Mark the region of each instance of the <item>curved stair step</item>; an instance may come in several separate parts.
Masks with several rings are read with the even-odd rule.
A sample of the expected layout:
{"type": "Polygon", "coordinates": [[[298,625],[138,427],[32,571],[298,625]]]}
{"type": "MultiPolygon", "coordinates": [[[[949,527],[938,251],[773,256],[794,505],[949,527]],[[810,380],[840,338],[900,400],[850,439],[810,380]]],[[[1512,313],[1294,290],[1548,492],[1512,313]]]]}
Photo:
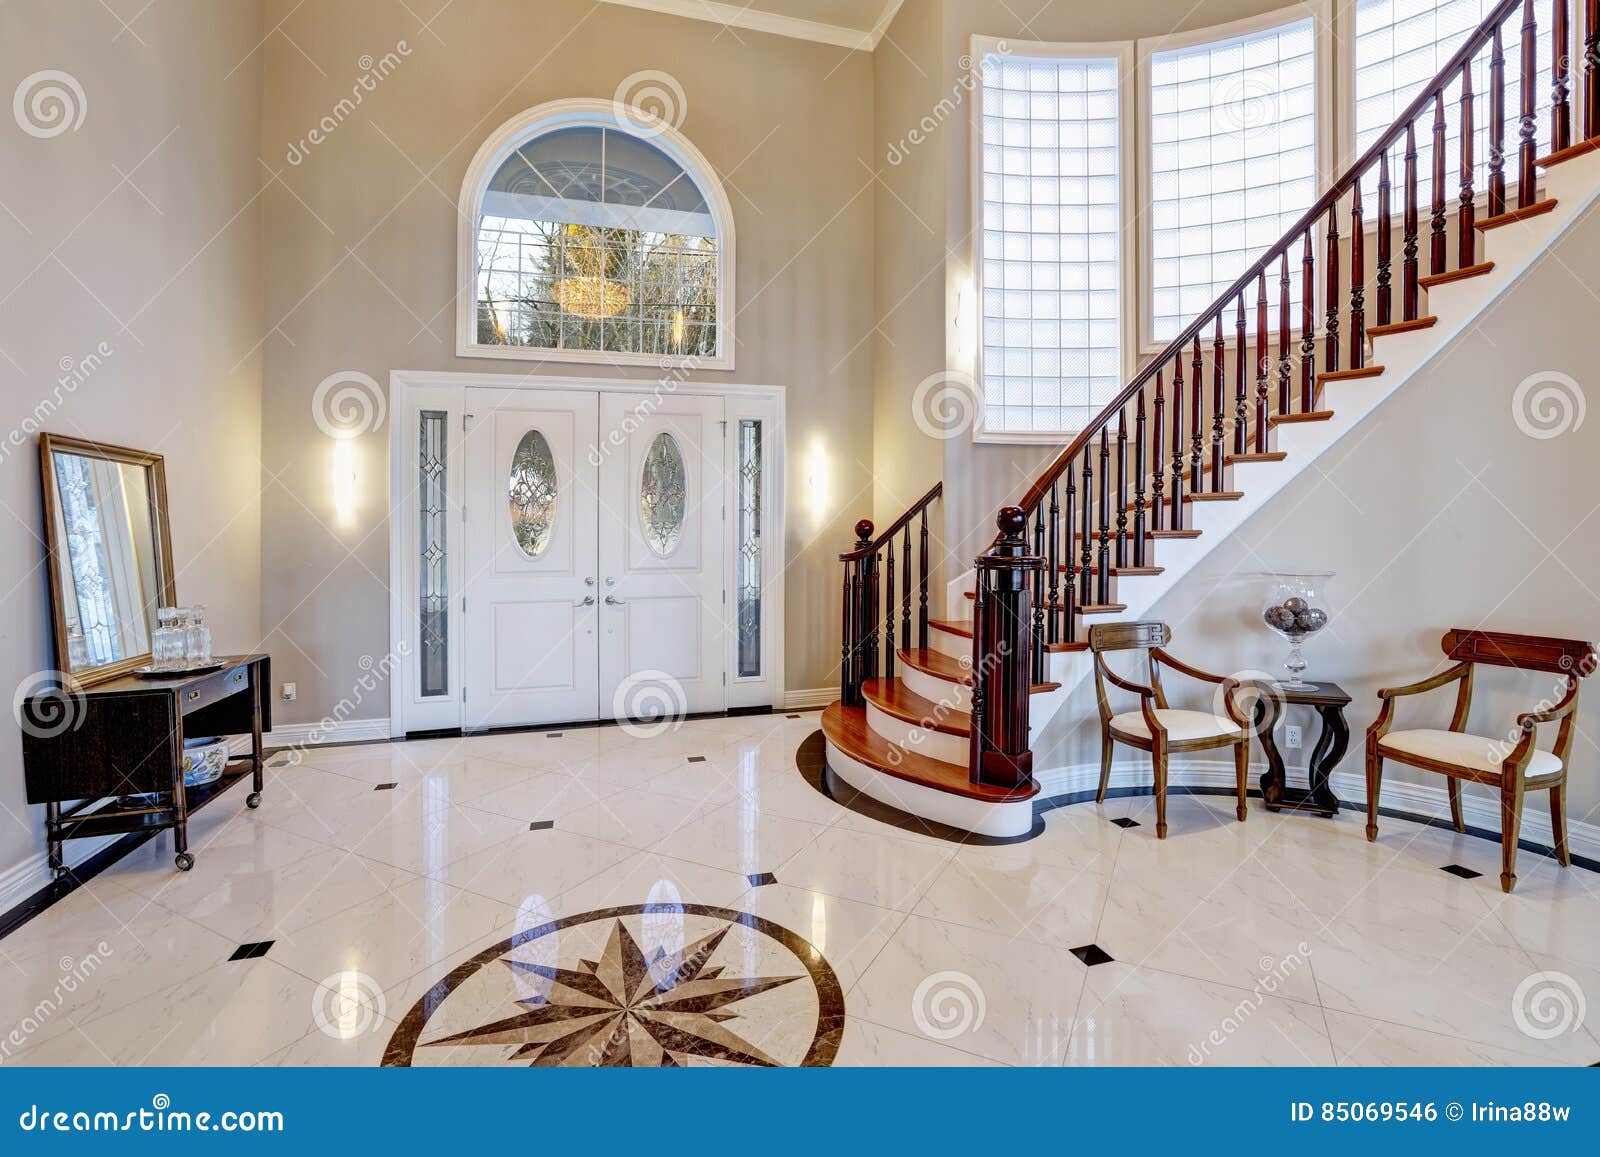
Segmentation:
{"type": "Polygon", "coordinates": [[[1548,168],[1595,151],[1600,150],[1600,136],[1579,142],[1561,150],[1556,151],[1541,158],[1536,159],[1535,164],[1540,167],[1548,168]]]}
{"type": "Polygon", "coordinates": [[[1402,321],[1372,326],[1367,329],[1366,333],[1369,338],[1373,338],[1431,328],[1436,325],[1438,320],[1436,316],[1426,316],[1406,321],[1402,321]]]}
{"type": "Polygon", "coordinates": [[[1553,210],[1557,203],[1555,199],[1546,199],[1521,208],[1513,209],[1475,222],[1475,228],[1480,231],[1487,231],[1534,217],[1540,216],[1553,210]]]}
{"type": "MultiPolygon", "coordinates": [[[[970,685],[972,673],[969,665],[963,665],[957,660],[943,652],[917,649],[901,649],[896,653],[900,662],[927,675],[961,685],[970,685]]],[[[1042,693],[1059,689],[1060,683],[1046,682],[1032,684],[1030,690],[1034,693],[1042,693]]],[[[973,592],[967,592],[967,597],[974,598],[973,592]]]]}
{"type": "Polygon", "coordinates": [[[1299,413],[1274,415],[1270,420],[1270,425],[1275,426],[1282,424],[1328,421],[1334,416],[1333,411],[1310,411],[1299,413]]]}
{"type": "Polygon", "coordinates": [[[886,775],[937,790],[989,803],[1010,803],[1030,799],[1040,791],[1037,782],[1031,780],[1025,788],[1007,789],[969,782],[967,767],[931,758],[898,746],[871,731],[867,724],[865,708],[850,708],[837,701],[823,711],[821,721],[828,742],[856,761],[886,775]]]}
{"type": "Polygon", "coordinates": [[[863,696],[879,710],[896,719],[920,727],[962,737],[970,737],[971,731],[970,714],[934,702],[910,690],[902,681],[897,679],[869,679],[862,685],[863,696]]]}
{"type": "Polygon", "coordinates": [[[1421,289],[1425,290],[1486,274],[1494,269],[1494,263],[1490,261],[1420,278],[1418,284],[1421,289]]]}

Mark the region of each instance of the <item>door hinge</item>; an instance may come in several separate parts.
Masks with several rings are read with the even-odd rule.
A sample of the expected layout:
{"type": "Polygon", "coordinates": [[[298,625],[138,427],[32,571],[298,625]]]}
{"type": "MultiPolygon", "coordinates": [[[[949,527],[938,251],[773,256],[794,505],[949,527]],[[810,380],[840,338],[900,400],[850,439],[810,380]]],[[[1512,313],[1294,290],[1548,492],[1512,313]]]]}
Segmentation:
{"type": "Polygon", "coordinates": [[[725,588],[721,591],[722,599],[722,603],[726,606],[727,598],[727,592],[725,588]]]}
{"type": "Polygon", "coordinates": [[[469,432],[470,428],[470,422],[474,419],[475,415],[468,413],[462,413],[462,426],[463,432],[469,432]]]}
{"type": "Polygon", "coordinates": [[[467,607],[467,600],[466,596],[462,596],[461,601],[461,610],[463,614],[466,613],[467,607]]]}
{"type": "Polygon", "coordinates": [[[467,688],[464,684],[462,690],[462,702],[465,703],[468,697],[467,688]]]}

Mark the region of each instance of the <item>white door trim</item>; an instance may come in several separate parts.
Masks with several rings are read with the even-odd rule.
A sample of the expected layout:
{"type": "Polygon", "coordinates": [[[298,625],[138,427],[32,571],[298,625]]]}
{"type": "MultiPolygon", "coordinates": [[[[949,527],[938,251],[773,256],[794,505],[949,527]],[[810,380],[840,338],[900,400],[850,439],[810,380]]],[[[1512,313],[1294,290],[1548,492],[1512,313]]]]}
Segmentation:
{"type": "MultiPolygon", "coordinates": [[[[785,591],[787,391],[782,386],[684,381],[671,369],[656,380],[616,379],[512,373],[397,370],[389,373],[389,442],[390,736],[399,738],[412,731],[460,727],[461,722],[460,681],[460,550],[465,530],[460,518],[460,470],[452,469],[449,484],[452,501],[446,539],[452,556],[450,576],[451,695],[425,702],[410,693],[417,679],[416,620],[416,552],[418,513],[416,500],[414,439],[419,409],[445,408],[449,414],[451,446],[458,445],[467,387],[544,391],[553,390],[713,396],[727,398],[726,420],[755,417],[771,423],[764,440],[762,572],[766,579],[763,618],[763,681],[742,680],[735,697],[731,643],[728,658],[730,707],[770,704],[775,711],[785,707],[785,591]]],[[[730,598],[736,590],[736,550],[727,550],[723,561],[730,598]]]]}

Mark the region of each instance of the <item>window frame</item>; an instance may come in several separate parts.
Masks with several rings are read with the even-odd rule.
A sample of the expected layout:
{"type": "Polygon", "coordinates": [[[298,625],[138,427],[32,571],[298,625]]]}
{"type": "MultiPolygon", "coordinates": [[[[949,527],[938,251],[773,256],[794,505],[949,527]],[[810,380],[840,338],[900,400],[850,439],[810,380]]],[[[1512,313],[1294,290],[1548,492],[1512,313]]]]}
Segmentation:
{"type": "MultiPolygon", "coordinates": [[[[1234,38],[1307,19],[1313,20],[1314,68],[1316,91],[1314,121],[1316,170],[1315,179],[1316,198],[1322,196],[1335,177],[1335,140],[1344,148],[1344,126],[1335,123],[1335,0],[1305,0],[1265,13],[1209,27],[1139,39],[1136,43],[1139,70],[1137,123],[1139,128],[1138,193],[1141,210],[1138,232],[1140,280],[1137,287],[1138,355],[1144,359],[1161,353],[1170,343],[1154,339],[1154,258],[1153,215],[1145,209],[1150,205],[1153,187],[1153,136],[1149,127],[1153,118],[1152,58],[1156,53],[1183,49],[1234,38]]],[[[1225,346],[1230,348],[1236,341],[1232,327],[1224,326],[1225,346]]],[[[1351,52],[1345,86],[1353,90],[1353,56],[1351,52]]],[[[1299,332],[1298,326],[1290,325],[1290,334],[1299,332]]],[[[1342,0],[1351,6],[1352,19],[1354,0],[1342,0]]],[[[1312,236],[1320,239],[1320,225],[1312,236]]]]}
{"type": "Polygon", "coordinates": [[[458,206],[456,322],[456,353],[459,357],[594,365],[723,370],[735,369],[735,303],[736,237],[731,202],[712,164],[674,125],[652,119],[647,112],[605,99],[564,99],[537,105],[504,122],[480,147],[464,175],[458,206]],[[509,155],[529,141],[548,132],[577,127],[599,128],[631,136],[666,153],[696,184],[712,213],[717,233],[717,353],[712,357],[536,347],[484,345],[476,341],[477,245],[483,195],[491,178],[509,155]]]}
{"type": "Polygon", "coordinates": [[[1135,41],[1083,42],[1052,42],[974,35],[970,47],[972,65],[979,78],[971,105],[970,186],[971,231],[969,265],[974,306],[971,324],[975,327],[972,379],[975,391],[972,441],[979,444],[1052,445],[1075,436],[1079,430],[1045,431],[999,431],[988,428],[985,415],[983,308],[983,118],[984,88],[981,63],[989,53],[1024,58],[1063,59],[1116,59],[1119,74],[1118,151],[1120,199],[1119,258],[1121,274],[1120,371],[1124,384],[1136,366],[1138,336],[1129,295],[1129,274],[1137,268],[1138,253],[1128,213],[1136,210],[1137,181],[1128,162],[1129,144],[1137,141],[1135,41]]]}

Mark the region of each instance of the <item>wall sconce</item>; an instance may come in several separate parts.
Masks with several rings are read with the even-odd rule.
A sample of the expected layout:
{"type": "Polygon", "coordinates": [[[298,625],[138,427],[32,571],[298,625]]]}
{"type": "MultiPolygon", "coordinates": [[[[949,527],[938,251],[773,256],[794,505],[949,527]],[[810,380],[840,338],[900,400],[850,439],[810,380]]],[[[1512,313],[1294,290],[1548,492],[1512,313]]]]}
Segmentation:
{"type": "Polygon", "coordinates": [[[974,302],[976,291],[970,280],[965,280],[957,290],[953,322],[955,329],[955,351],[963,366],[971,369],[976,349],[975,311],[974,302]]]}
{"type": "Polygon", "coordinates": [[[355,525],[357,484],[356,453],[354,438],[338,437],[333,440],[331,490],[336,521],[341,528],[349,528],[355,525]]]}
{"type": "Polygon", "coordinates": [[[826,445],[819,435],[812,443],[806,459],[807,497],[808,510],[814,525],[820,527],[831,514],[831,475],[826,445]]]}

